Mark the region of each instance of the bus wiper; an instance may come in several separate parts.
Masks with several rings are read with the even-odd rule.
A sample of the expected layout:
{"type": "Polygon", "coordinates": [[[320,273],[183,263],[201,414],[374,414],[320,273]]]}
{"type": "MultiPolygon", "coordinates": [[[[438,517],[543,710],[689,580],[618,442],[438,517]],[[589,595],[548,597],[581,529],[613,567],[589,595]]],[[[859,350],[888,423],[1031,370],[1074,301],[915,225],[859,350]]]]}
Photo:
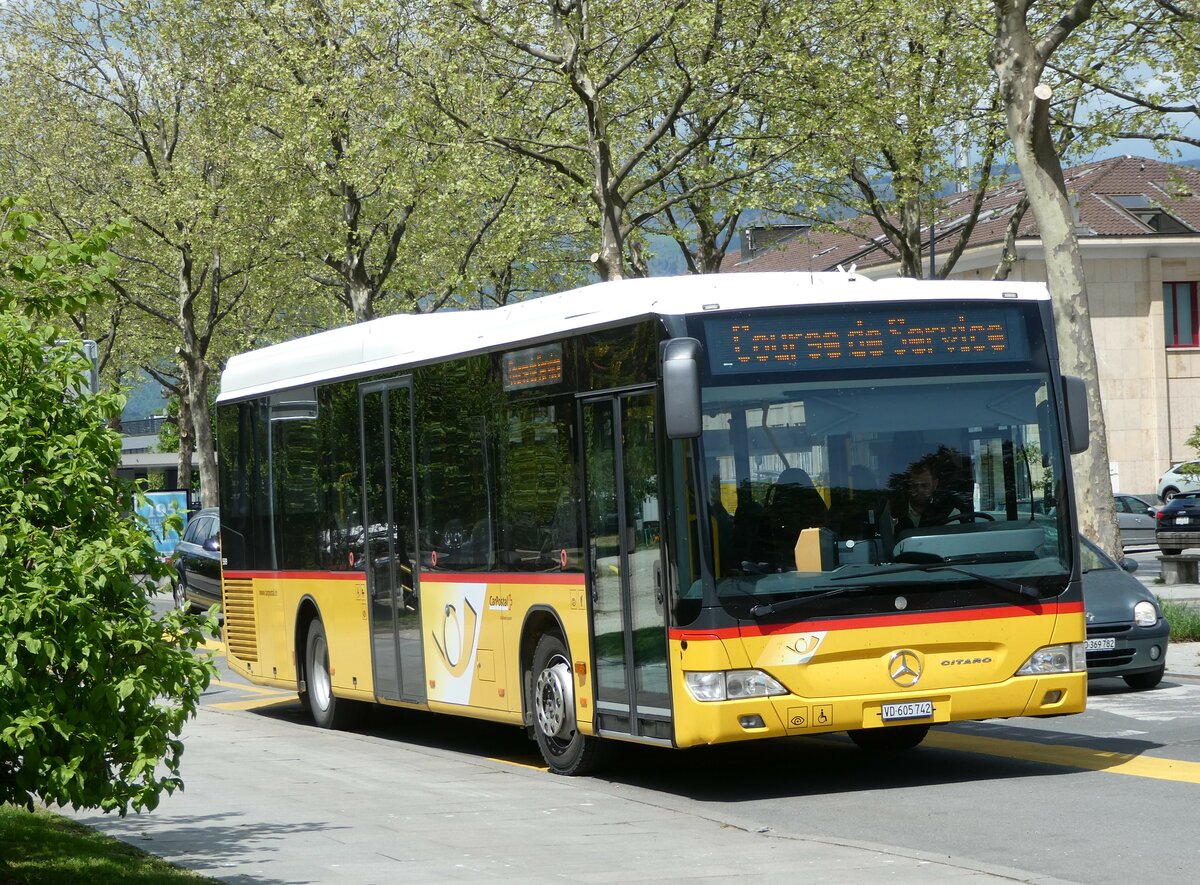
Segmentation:
{"type": "MultiPolygon", "coordinates": [[[[951,562],[909,563],[871,572],[839,576],[828,576],[827,581],[846,581],[856,579],[869,579],[881,576],[914,572],[951,571],[964,575],[994,588],[1003,590],[1024,599],[1036,600],[1042,598],[1037,589],[1006,579],[982,574],[959,567],[964,564],[982,564],[1026,559],[1022,554],[1012,557],[1001,554],[988,554],[969,557],[951,562]]],[[[872,582],[859,585],[850,585],[825,589],[826,585],[815,587],[826,591],[813,595],[802,595],[770,604],[752,606],[749,613],[757,618],[803,606],[807,603],[840,595],[877,591],[888,586],[872,582]]]]}
{"type": "Polygon", "coordinates": [[[952,564],[942,564],[929,566],[927,570],[945,570],[955,572],[977,580],[988,585],[1014,594],[1022,598],[1036,600],[1041,598],[1039,591],[1035,588],[1002,578],[985,575],[969,570],[960,568],[952,564]]]}
{"type": "MultiPolygon", "coordinates": [[[[760,618],[781,611],[785,611],[813,601],[852,593],[861,592],[871,589],[870,587],[856,587],[845,586],[829,589],[824,592],[813,595],[802,595],[770,604],[761,604],[751,607],[750,614],[755,617],[760,618]]],[[[817,587],[816,589],[823,589],[823,587],[817,587]]]]}
{"type": "Polygon", "coordinates": [[[882,569],[865,574],[853,574],[828,578],[832,581],[842,581],[913,572],[952,571],[966,576],[993,587],[1007,591],[1026,599],[1040,599],[1041,596],[1037,589],[1007,579],[981,574],[961,567],[962,565],[985,564],[1000,562],[1024,560],[1024,555],[987,554],[968,557],[949,562],[907,563],[890,568],[882,569]]]}

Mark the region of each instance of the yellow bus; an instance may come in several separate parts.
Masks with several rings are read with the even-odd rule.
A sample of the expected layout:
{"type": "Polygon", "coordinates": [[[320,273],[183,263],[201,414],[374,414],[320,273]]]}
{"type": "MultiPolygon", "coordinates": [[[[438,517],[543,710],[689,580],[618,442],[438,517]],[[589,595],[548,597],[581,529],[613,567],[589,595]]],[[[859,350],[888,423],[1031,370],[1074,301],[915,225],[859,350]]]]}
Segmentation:
{"type": "Polygon", "coordinates": [[[252,682],[295,690],[320,727],[347,727],[368,703],[498,720],[528,729],[554,773],[583,774],[615,739],[671,747],[844,731],[863,748],[913,748],[934,724],[998,717],[1062,715],[1086,705],[1085,630],[1069,453],[1086,448],[1088,428],[1082,381],[1060,376],[1049,296],[1041,284],[866,280],[853,274],[739,274],[613,281],[489,310],[387,317],[246,353],[228,361],[218,400],[224,607],[229,664],[252,682]]]}

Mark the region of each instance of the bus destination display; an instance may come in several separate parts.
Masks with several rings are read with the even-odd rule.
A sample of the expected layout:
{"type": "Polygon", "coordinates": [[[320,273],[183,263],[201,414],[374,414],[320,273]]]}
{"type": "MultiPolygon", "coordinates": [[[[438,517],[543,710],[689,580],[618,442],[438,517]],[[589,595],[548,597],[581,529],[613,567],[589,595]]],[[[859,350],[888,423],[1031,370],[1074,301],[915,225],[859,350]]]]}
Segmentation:
{"type": "Polygon", "coordinates": [[[713,374],[752,373],[793,370],[802,368],[909,367],[920,365],[960,365],[968,363],[1022,361],[1030,354],[1023,318],[1020,312],[992,307],[929,308],[918,305],[887,311],[869,308],[834,312],[797,309],[785,314],[714,318],[705,321],[706,344],[713,374]]]}
{"type": "Polygon", "coordinates": [[[535,347],[504,353],[502,358],[503,386],[504,391],[522,390],[557,384],[563,382],[563,369],[562,346],[558,342],[535,347]]]}

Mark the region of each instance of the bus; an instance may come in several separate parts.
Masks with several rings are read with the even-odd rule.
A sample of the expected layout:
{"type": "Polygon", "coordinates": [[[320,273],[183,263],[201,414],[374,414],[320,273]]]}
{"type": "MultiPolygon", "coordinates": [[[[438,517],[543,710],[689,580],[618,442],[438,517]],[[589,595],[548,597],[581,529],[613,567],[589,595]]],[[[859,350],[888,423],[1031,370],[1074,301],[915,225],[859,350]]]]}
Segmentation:
{"type": "Polygon", "coordinates": [[[1041,283],[868,280],[852,273],[758,273],[610,281],[488,310],[389,316],[232,357],[222,375],[218,404],[223,606],[229,664],[253,683],[296,691],[318,727],[345,728],[370,704],[481,718],[526,728],[553,773],[584,774],[615,740],[673,748],[843,731],[866,750],[914,748],[932,725],[997,717],[1062,715],[1082,711],[1086,700],[1085,624],[1069,455],[1088,446],[1083,382],[1060,374],[1049,295],[1041,283]]]}

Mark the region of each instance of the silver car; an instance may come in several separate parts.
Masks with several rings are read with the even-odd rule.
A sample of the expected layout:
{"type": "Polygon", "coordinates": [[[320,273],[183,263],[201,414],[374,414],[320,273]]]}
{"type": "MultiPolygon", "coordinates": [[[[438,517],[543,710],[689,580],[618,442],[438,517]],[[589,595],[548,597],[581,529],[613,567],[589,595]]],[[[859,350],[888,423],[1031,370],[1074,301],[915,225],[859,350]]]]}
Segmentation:
{"type": "Polygon", "coordinates": [[[1114,505],[1118,522],[1121,543],[1124,549],[1143,546],[1152,547],[1156,545],[1156,520],[1153,514],[1155,508],[1139,497],[1122,493],[1114,493],[1114,505]]]}

